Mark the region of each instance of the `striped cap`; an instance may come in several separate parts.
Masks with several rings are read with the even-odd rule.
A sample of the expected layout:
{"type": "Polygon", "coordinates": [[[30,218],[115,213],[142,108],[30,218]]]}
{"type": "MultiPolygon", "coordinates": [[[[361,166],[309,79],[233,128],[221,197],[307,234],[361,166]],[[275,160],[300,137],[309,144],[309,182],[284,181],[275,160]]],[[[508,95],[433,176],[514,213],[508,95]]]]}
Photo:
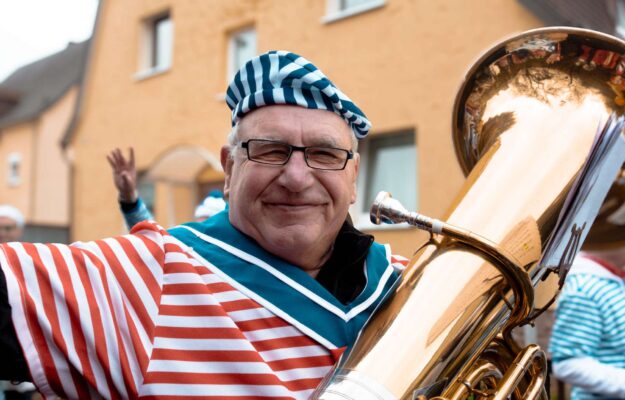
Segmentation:
{"type": "Polygon", "coordinates": [[[227,89],[226,101],[232,112],[232,125],[234,126],[244,115],[253,110],[267,105],[282,104],[291,104],[313,109],[322,109],[333,111],[347,122],[358,139],[364,138],[370,130],[371,124],[363,112],[315,66],[303,57],[286,51],[272,51],[250,59],[237,73],[227,89]]]}

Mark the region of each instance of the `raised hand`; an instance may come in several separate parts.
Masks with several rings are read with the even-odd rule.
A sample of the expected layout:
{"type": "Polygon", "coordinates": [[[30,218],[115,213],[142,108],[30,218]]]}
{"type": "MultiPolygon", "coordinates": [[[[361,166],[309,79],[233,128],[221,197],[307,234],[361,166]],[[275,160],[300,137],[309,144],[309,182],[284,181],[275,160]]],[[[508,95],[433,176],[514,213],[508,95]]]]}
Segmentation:
{"type": "Polygon", "coordinates": [[[118,192],[118,199],[124,203],[132,203],[136,202],[138,197],[137,186],[137,175],[135,167],[134,149],[130,146],[128,159],[125,158],[121,150],[117,148],[107,155],[107,159],[112,168],[114,184],[118,192]]]}

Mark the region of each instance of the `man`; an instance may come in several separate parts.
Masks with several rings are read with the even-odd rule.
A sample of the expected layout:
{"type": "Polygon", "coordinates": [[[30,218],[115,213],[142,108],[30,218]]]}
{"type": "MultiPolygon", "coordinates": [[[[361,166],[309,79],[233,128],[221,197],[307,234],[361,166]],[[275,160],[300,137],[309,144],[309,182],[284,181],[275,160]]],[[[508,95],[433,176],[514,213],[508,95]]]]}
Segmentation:
{"type": "MultiPolygon", "coordinates": [[[[137,175],[134,156],[134,150],[131,146],[128,158],[125,157],[120,149],[116,148],[107,155],[107,159],[111,167],[113,174],[113,181],[118,193],[118,200],[123,217],[126,225],[129,229],[140,222],[154,219],[150,211],[140,196],[137,187],[137,175]]],[[[221,191],[212,190],[196,208],[194,212],[194,221],[201,222],[225,209],[226,205],[221,191]]]]}
{"type": "Polygon", "coordinates": [[[23,216],[17,208],[9,205],[0,205],[0,243],[4,243],[19,240],[21,237],[23,232],[24,220],[23,216]]]}
{"type": "Polygon", "coordinates": [[[572,385],[572,400],[601,399],[625,399],[625,247],[612,250],[598,251],[590,251],[579,255],[573,265],[560,296],[550,346],[553,363],[553,373],[559,379],[572,385]]]}
{"type": "Polygon", "coordinates": [[[249,61],[236,75],[226,94],[232,113],[233,130],[221,152],[229,208],[201,223],[191,223],[166,231],[147,221],[135,226],[130,235],[72,246],[13,244],[0,247],[0,265],[6,277],[13,324],[29,370],[20,373],[30,375],[44,395],[71,398],[200,397],[207,398],[307,398],[345,349],[353,344],[362,327],[398,278],[390,251],[346,222],[349,205],[354,202],[359,158],[354,137],[365,137],[371,125],[362,112],[310,62],[290,52],[269,52],[249,61]]]}

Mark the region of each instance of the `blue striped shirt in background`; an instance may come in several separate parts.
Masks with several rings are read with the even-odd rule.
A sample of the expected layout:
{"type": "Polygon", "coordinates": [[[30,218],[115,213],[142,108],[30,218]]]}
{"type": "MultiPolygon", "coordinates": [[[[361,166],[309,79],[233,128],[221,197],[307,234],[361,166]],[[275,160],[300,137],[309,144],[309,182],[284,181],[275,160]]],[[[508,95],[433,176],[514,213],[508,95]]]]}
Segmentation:
{"type": "MultiPolygon", "coordinates": [[[[573,358],[591,358],[605,365],[625,369],[625,284],[623,280],[592,260],[578,256],[570,273],[560,296],[550,346],[550,351],[554,364],[573,358]]],[[[610,399],[616,397],[608,397],[574,386],[572,393],[572,400],[610,399]]],[[[625,386],[625,382],[614,382],[610,384],[625,386]]],[[[591,389],[589,383],[587,389],[591,389]]]]}

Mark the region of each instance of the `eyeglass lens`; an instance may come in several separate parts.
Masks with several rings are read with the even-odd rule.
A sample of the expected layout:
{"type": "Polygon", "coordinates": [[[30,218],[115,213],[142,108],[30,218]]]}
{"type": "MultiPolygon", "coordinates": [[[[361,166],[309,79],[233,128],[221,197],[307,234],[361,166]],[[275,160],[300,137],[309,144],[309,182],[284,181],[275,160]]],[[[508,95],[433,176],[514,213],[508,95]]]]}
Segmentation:
{"type": "Polygon", "coordinates": [[[327,147],[319,147],[315,146],[309,147],[298,147],[275,141],[250,139],[244,145],[247,149],[248,158],[253,161],[261,163],[277,165],[283,165],[287,163],[293,151],[304,151],[306,163],[309,167],[318,169],[339,170],[344,168],[349,158],[349,150],[327,147]]]}

